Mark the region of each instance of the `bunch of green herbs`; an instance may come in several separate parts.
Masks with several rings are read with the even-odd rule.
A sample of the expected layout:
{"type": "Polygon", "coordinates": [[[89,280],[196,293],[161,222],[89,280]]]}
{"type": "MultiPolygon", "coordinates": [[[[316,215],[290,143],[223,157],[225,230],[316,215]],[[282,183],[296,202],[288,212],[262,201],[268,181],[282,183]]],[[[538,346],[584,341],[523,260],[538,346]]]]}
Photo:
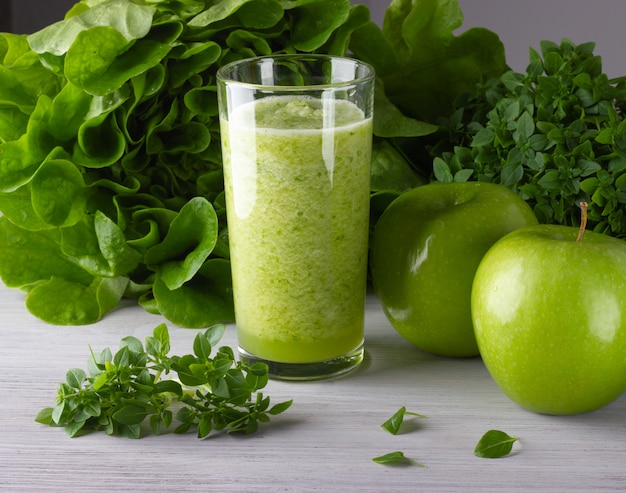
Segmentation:
{"type": "Polygon", "coordinates": [[[249,434],[256,432],[260,423],[268,422],[272,416],[282,413],[290,407],[293,401],[285,401],[270,407],[270,399],[259,392],[268,383],[268,367],[262,363],[249,364],[243,361],[236,361],[232,349],[226,346],[218,348],[215,356],[211,356],[212,350],[224,333],[224,325],[214,325],[195,336],[192,355],[170,356],[170,336],[165,324],[155,327],[152,335],[145,338],[145,345],[137,338],[130,336],[121,339],[119,350],[113,355],[109,347],[98,353],[92,352],[88,362],[88,374],[82,369],[70,369],[58,389],[56,406],[41,410],[35,421],[51,426],[63,426],[69,436],[74,437],[89,431],[103,431],[107,434],[136,438],[142,437],[142,423],[149,423],[150,430],[157,435],[169,429],[175,419],[178,423],[173,433],[184,433],[193,428],[199,438],[204,438],[214,431],[239,432],[249,434]],[[177,378],[164,379],[163,376],[176,373],[177,378]],[[175,416],[172,410],[173,404],[178,404],[179,408],[175,416]]]}
{"type": "Polygon", "coordinates": [[[479,90],[459,100],[457,110],[444,121],[445,135],[429,150],[434,157],[432,172],[435,180],[443,182],[474,180],[500,183],[519,193],[533,208],[540,222],[578,226],[580,218],[579,202],[588,202],[588,225],[594,230],[617,237],[626,237],[626,121],[623,116],[626,105],[626,77],[611,79],[603,72],[601,57],[594,54],[595,43],[576,44],[566,38],[559,44],[544,40],[540,45],[541,53],[531,48],[529,65],[524,73],[509,71],[481,86],[479,90]]]}

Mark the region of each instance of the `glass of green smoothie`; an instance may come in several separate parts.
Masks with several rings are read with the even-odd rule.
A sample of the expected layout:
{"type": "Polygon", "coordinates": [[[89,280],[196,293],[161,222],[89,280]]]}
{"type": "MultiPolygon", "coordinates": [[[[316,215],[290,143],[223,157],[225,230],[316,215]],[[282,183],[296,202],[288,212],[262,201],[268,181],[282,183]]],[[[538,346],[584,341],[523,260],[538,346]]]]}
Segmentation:
{"type": "Polygon", "coordinates": [[[374,71],[368,64],[348,58],[324,55],[294,54],[252,58],[225,64],[217,73],[227,217],[239,352],[244,360],[267,363],[272,378],[295,380],[310,380],[339,376],[357,367],[363,359],[364,327],[368,243],[374,71]]]}

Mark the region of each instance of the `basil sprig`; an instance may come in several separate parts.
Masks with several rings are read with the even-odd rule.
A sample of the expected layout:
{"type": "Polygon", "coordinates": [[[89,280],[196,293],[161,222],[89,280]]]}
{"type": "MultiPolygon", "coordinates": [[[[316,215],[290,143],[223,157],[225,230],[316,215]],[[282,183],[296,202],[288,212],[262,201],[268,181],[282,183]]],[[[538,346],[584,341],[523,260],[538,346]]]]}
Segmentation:
{"type": "Polygon", "coordinates": [[[282,413],[290,407],[292,400],[286,401],[270,407],[270,398],[258,391],[268,383],[268,367],[262,363],[249,364],[235,359],[232,349],[227,346],[221,347],[211,356],[213,346],[218,342],[225,330],[224,325],[215,325],[196,335],[193,345],[193,353],[182,356],[169,356],[170,342],[167,326],[162,324],[155,328],[152,335],[145,338],[145,344],[131,335],[121,340],[119,350],[113,354],[109,348],[97,353],[92,352],[88,362],[88,373],[81,369],[69,369],[65,381],[59,385],[56,405],[41,410],[35,420],[46,425],[64,427],[69,436],[74,437],[89,431],[103,431],[107,434],[136,438],[142,436],[142,423],[148,423],[151,432],[157,435],[169,429],[173,422],[177,423],[173,431],[180,434],[194,429],[200,439],[215,431],[239,432],[249,434],[256,432],[260,423],[268,422],[272,416],[282,413]],[[178,409],[175,415],[171,408],[176,402],[178,409]]]}

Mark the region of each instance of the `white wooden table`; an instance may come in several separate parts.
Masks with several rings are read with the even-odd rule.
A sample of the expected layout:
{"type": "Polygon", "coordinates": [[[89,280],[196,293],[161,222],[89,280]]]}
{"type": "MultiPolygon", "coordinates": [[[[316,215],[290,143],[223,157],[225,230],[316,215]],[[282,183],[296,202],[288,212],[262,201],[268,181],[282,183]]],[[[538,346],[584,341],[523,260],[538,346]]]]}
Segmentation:
{"type": "MultiPolygon", "coordinates": [[[[523,410],[501,393],[478,358],[457,360],[435,357],[416,350],[391,328],[373,295],[369,297],[366,317],[367,359],[359,370],[340,380],[308,383],[270,382],[265,391],[274,402],[294,398],[294,405],[251,436],[217,435],[199,441],[194,434],[150,436],[135,440],[94,433],[70,440],[62,428],[51,428],[34,422],[38,410],[53,404],[57,387],[70,367],[86,368],[89,344],[97,351],[107,347],[116,348],[121,337],[133,335],[143,340],[162,319],[132,305],[119,308],[96,325],[79,327],[48,326],[29,314],[24,307],[22,293],[0,286],[0,491],[101,492],[307,492],[339,492],[466,491],[473,492],[626,491],[626,396],[595,413],[565,417],[542,416],[523,410]],[[495,427],[520,438],[511,456],[499,459],[481,459],[473,456],[473,447],[484,432],[495,427]],[[379,426],[403,404],[409,410],[428,415],[428,419],[408,419],[401,435],[393,436],[379,426]],[[372,462],[372,458],[399,449],[428,468],[383,466],[372,462]]],[[[188,354],[196,331],[169,326],[173,354],[188,354]]],[[[236,347],[234,327],[229,327],[221,345],[236,347]]]]}

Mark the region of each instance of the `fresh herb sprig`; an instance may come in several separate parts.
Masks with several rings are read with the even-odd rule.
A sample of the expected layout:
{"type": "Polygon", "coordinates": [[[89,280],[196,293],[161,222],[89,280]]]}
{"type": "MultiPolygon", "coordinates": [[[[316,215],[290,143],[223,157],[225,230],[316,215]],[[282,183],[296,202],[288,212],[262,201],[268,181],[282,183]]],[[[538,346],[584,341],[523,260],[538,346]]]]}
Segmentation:
{"type": "Polygon", "coordinates": [[[145,344],[133,336],[122,338],[118,351],[114,355],[108,347],[99,353],[92,352],[88,361],[88,375],[83,369],[69,369],[65,381],[59,385],[56,405],[41,410],[35,421],[51,426],[63,426],[69,436],[73,437],[90,430],[103,431],[107,434],[136,438],[142,436],[142,423],[147,422],[152,433],[159,434],[170,428],[174,420],[180,423],[173,429],[174,433],[183,433],[195,429],[199,438],[205,438],[213,431],[241,432],[247,434],[257,431],[259,424],[269,421],[271,416],[285,412],[292,403],[291,399],[270,407],[270,399],[258,391],[266,386],[268,379],[268,366],[261,363],[250,364],[236,360],[232,349],[226,346],[220,347],[212,358],[212,350],[224,334],[225,326],[220,324],[214,325],[196,335],[193,345],[193,353],[182,356],[170,356],[170,339],[167,325],[161,324],[154,329],[152,335],[145,338],[145,344]],[[172,409],[174,403],[180,403],[175,416],[172,409]],[[165,379],[166,374],[178,377],[165,379]]]}

